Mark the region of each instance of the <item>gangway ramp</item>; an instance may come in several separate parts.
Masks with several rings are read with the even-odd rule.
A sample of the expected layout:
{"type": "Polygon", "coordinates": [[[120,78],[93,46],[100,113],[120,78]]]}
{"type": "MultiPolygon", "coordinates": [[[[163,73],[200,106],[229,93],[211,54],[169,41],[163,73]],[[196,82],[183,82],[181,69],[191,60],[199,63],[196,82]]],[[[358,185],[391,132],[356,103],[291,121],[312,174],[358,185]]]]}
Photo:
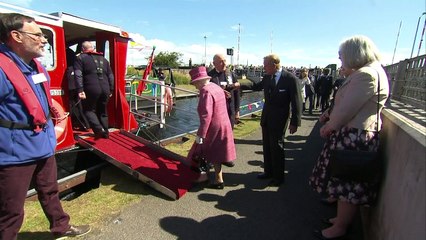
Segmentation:
{"type": "Polygon", "coordinates": [[[183,163],[183,157],[124,130],[111,132],[108,139],[101,138],[96,140],[92,137],[78,139],[78,143],[83,147],[90,149],[97,155],[156,190],[175,200],[181,197],[191,188],[198,178],[198,173],[191,170],[188,166],[183,163]]]}

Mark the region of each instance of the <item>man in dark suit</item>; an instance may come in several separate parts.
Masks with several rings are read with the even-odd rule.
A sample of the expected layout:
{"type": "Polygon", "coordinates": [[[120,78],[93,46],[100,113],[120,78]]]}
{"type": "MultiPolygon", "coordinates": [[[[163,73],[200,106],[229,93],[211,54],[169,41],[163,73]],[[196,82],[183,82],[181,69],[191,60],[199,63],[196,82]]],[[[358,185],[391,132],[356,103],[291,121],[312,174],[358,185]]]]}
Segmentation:
{"type": "Polygon", "coordinates": [[[234,73],[228,69],[227,70],[226,60],[225,56],[221,54],[214,54],[213,61],[214,69],[208,72],[208,76],[212,77],[210,81],[220,86],[224,89],[226,95],[227,105],[227,109],[232,128],[234,128],[235,123],[236,119],[236,114],[240,108],[240,98],[239,91],[240,84],[237,79],[234,73]]]}
{"type": "Polygon", "coordinates": [[[284,147],[284,138],[287,125],[291,135],[295,133],[301,122],[302,101],[300,91],[300,87],[297,81],[297,77],[289,72],[281,70],[279,56],[272,54],[265,57],[263,62],[265,74],[262,81],[255,83],[249,88],[255,91],[259,91],[263,89],[265,102],[262,112],[261,121],[264,159],[264,173],[258,175],[258,179],[271,179],[269,185],[274,186],[280,186],[284,181],[285,160],[284,147]],[[287,122],[290,117],[290,123],[287,122]]]}

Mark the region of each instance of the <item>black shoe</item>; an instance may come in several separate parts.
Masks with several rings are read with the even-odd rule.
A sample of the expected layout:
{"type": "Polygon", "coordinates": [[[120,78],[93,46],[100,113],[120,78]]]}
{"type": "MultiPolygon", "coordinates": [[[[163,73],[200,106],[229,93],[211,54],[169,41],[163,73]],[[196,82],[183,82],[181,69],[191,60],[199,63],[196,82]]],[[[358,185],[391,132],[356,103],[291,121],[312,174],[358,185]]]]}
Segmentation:
{"type": "Polygon", "coordinates": [[[91,231],[91,227],[89,225],[73,226],[71,225],[69,230],[62,234],[54,236],[56,240],[65,239],[69,237],[75,237],[82,236],[90,232],[91,231]]]}
{"type": "Polygon", "coordinates": [[[268,184],[268,186],[275,186],[277,187],[281,185],[284,181],[282,180],[276,180],[275,179],[271,180],[268,184]]]}
{"type": "Polygon", "coordinates": [[[323,198],[319,201],[323,204],[326,205],[335,205],[337,203],[337,199],[323,198]]]}
{"type": "Polygon", "coordinates": [[[207,186],[207,188],[212,189],[214,189],[219,190],[224,189],[224,184],[223,182],[221,183],[212,183],[207,186]]]}
{"type": "Polygon", "coordinates": [[[256,178],[261,179],[268,179],[272,178],[272,176],[268,174],[264,173],[262,173],[256,176],[258,177],[256,178]]]}
{"type": "Polygon", "coordinates": [[[98,132],[94,133],[94,139],[96,140],[102,138],[103,138],[104,134],[103,132],[98,132]]]}
{"type": "Polygon", "coordinates": [[[109,132],[98,132],[94,134],[94,139],[96,140],[101,138],[108,139],[109,137],[109,132]]]}
{"type": "Polygon", "coordinates": [[[326,240],[342,240],[346,239],[345,236],[345,235],[337,237],[329,238],[326,237],[322,235],[322,231],[320,230],[314,230],[313,234],[317,239],[326,240]]]}
{"type": "Polygon", "coordinates": [[[324,218],[320,221],[322,221],[322,223],[326,224],[328,226],[334,225],[333,224],[330,220],[329,218],[324,218]]]}
{"type": "Polygon", "coordinates": [[[228,162],[222,162],[222,165],[229,167],[234,167],[235,165],[236,164],[232,161],[228,162]]]}

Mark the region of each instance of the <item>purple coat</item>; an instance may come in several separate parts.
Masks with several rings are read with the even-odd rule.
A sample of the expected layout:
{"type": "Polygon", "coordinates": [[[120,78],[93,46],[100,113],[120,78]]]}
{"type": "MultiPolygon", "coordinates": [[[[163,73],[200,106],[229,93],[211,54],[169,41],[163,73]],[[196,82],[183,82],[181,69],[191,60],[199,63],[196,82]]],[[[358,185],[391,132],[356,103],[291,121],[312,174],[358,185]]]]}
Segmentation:
{"type": "Polygon", "coordinates": [[[206,85],[200,90],[199,97],[199,101],[197,109],[200,121],[200,125],[198,130],[197,135],[203,138],[203,144],[197,147],[198,144],[194,143],[188,155],[188,159],[192,159],[194,152],[200,153],[201,148],[204,156],[208,162],[215,163],[228,162],[236,159],[236,153],[233,134],[228,115],[225,95],[223,89],[217,85],[211,83],[206,85]]]}

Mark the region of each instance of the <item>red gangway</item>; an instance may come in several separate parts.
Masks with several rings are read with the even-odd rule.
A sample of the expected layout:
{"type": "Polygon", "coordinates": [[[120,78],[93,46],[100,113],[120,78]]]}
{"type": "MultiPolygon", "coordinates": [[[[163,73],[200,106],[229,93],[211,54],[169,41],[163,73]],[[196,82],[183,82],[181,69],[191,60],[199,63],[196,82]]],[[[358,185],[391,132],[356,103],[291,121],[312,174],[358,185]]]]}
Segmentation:
{"type": "Polygon", "coordinates": [[[193,171],[183,163],[183,157],[154,144],[144,139],[121,129],[120,131],[111,132],[109,139],[105,139],[101,138],[96,140],[92,137],[78,139],[78,143],[83,147],[90,149],[97,155],[129,174],[169,197],[176,200],[183,196],[193,185],[198,178],[198,174],[193,171]]]}

